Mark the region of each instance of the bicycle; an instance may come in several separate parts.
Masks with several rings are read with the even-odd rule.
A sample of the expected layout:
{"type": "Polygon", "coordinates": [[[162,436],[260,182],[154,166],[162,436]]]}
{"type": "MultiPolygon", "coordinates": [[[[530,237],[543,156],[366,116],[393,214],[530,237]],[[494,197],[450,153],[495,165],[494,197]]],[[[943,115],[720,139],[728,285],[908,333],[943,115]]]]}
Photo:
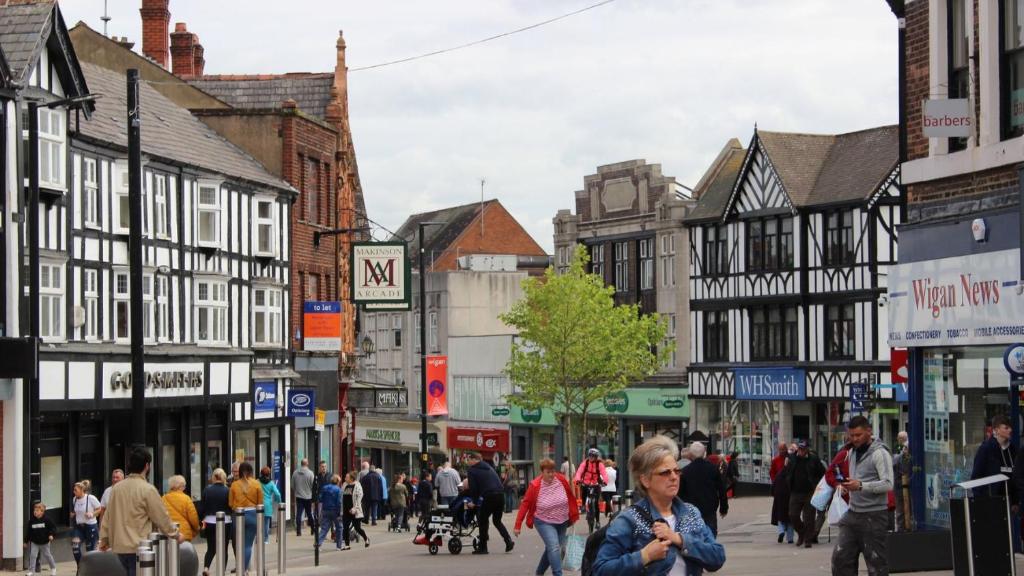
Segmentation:
{"type": "Polygon", "coordinates": [[[593,485],[584,485],[585,498],[584,503],[589,530],[591,533],[600,528],[600,520],[599,505],[601,498],[601,487],[598,483],[593,485]]]}

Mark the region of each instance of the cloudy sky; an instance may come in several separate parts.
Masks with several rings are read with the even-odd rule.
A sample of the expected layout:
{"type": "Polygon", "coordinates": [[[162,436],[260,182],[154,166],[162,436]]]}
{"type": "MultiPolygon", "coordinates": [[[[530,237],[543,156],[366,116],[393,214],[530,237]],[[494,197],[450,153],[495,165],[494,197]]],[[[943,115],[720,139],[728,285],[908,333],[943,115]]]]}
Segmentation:
{"type": "MultiPolygon", "coordinates": [[[[663,172],[692,187],[728,139],[737,136],[746,146],[754,128],[819,133],[837,133],[897,122],[896,22],[884,0],[617,0],[567,19],[481,45],[404,64],[350,73],[350,117],[369,217],[393,230],[411,213],[480,200],[480,178],[486,179],[485,197],[498,198],[548,251],[552,245],[551,219],[559,208],[574,208],[573,193],[599,165],[637,158],[661,164],[663,172]]],[[[430,1],[276,0],[170,0],[171,22],[185,21],[205,46],[206,73],[273,73],[333,70],[337,30],[345,30],[349,68],[367,66],[470,42],[540,22],[594,4],[599,0],[444,0],[430,1]]],[[[110,34],[141,40],[140,0],[109,0],[110,34]]],[[[60,0],[69,27],[80,20],[101,31],[104,0],[60,0]]]]}

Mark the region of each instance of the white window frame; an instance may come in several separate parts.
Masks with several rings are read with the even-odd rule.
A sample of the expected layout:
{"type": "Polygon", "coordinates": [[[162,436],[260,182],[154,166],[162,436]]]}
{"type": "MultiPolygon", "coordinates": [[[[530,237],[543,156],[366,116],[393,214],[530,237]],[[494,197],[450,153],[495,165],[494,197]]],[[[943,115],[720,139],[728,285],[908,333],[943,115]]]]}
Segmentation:
{"type": "Polygon", "coordinates": [[[67,165],[67,134],[66,130],[67,118],[67,111],[62,108],[51,108],[38,107],[39,185],[45,188],[54,190],[67,191],[67,165]]]}
{"type": "Polygon", "coordinates": [[[275,214],[276,202],[273,198],[261,197],[255,197],[253,201],[253,219],[256,230],[253,252],[255,256],[272,257],[277,257],[277,230],[275,214]],[[260,210],[262,206],[267,206],[267,215],[261,215],[260,210]]]}
{"type": "Polygon", "coordinates": [[[402,314],[394,314],[392,318],[391,342],[395,350],[402,348],[403,344],[402,323],[403,325],[402,314]]]}
{"type": "Polygon", "coordinates": [[[111,224],[111,228],[114,233],[127,235],[129,233],[130,221],[129,188],[129,174],[127,162],[119,161],[113,165],[115,170],[114,189],[114,196],[115,200],[113,208],[114,221],[111,224]]]}
{"type": "Polygon", "coordinates": [[[194,299],[195,312],[194,317],[195,342],[198,344],[215,346],[228,344],[228,312],[229,302],[227,281],[219,278],[200,278],[196,280],[194,299]],[[205,320],[207,327],[207,333],[201,332],[201,319],[205,320]]]}
{"type": "Polygon", "coordinates": [[[113,310],[113,337],[116,342],[125,342],[130,340],[131,327],[130,310],[130,277],[127,269],[115,269],[113,273],[112,292],[114,301],[113,310]],[[120,333],[119,330],[122,314],[124,318],[124,334],[120,333]]]}
{"type": "Polygon", "coordinates": [[[101,211],[98,181],[98,164],[95,158],[82,158],[82,165],[83,182],[82,189],[82,219],[84,227],[96,228],[100,227],[100,216],[101,211]]]}
{"type": "Polygon", "coordinates": [[[154,278],[152,274],[143,274],[143,332],[144,342],[152,343],[156,340],[154,331],[155,325],[154,278]]]}
{"type": "Polygon", "coordinates": [[[154,283],[155,294],[154,295],[155,302],[154,323],[156,331],[155,337],[158,342],[167,342],[170,340],[169,329],[169,287],[170,283],[168,275],[163,274],[159,274],[155,276],[154,283]]]}
{"type": "Polygon", "coordinates": [[[99,308],[98,277],[98,271],[95,269],[83,269],[82,273],[84,324],[82,330],[82,336],[85,341],[94,341],[98,339],[98,312],[99,308]]]}
{"type": "Polygon", "coordinates": [[[64,341],[65,291],[64,264],[56,262],[40,262],[39,313],[40,336],[45,341],[64,341]]]}
{"type": "Polygon", "coordinates": [[[661,237],[661,250],[662,254],[661,258],[662,270],[662,287],[673,287],[676,285],[675,274],[675,234],[668,234],[661,237]]]}
{"type": "Polygon", "coordinates": [[[418,354],[421,353],[421,341],[419,336],[421,328],[421,318],[418,312],[414,314],[414,319],[415,333],[412,338],[414,343],[414,352],[418,354]]]}
{"type": "Polygon", "coordinates": [[[255,286],[253,290],[252,311],[252,346],[257,347],[282,347],[282,337],[281,333],[283,312],[283,292],[280,288],[265,286],[255,286]],[[264,330],[263,338],[259,337],[257,330],[257,318],[262,318],[264,330]]]}
{"type": "Polygon", "coordinates": [[[154,206],[153,209],[153,228],[155,237],[165,239],[170,238],[171,222],[169,207],[169,202],[167,192],[168,177],[164,174],[152,173],[154,206]]]}
{"type": "Polygon", "coordinates": [[[604,276],[604,267],[605,259],[604,255],[605,251],[605,244],[598,244],[593,246],[591,268],[591,273],[598,276],[603,280],[604,276]]]}
{"type": "Polygon", "coordinates": [[[614,259],[614,283],[616,292],[627,292],[629,288],[628,274],[629,268],[628,260],[629,252],[628,242],[613,242],[614,259]]]}
{"type": "Polygon", "coordinates": [[[428,314],[428,325],[429,329],[428,336],[428,340],[429,350],[432,352],[439,352],[438,339],[438,316],[436,311],[430,311],[428,314]]]}
{"type": "Polygon", "coordinates": [[[196,242],[197,246],[211,248],[218,248],[222,247],[221,228],[221,212],[222,208],[221,195],[221,187],[219,183],[206,181],[200,181],[197,186],[195,201],[195,216],[196,242]],[[213,229],[211,234],[204,238],[203,215],[212,215],[213,229]],[[203,202],[204,192],[213,191],[213,202],[203,202]]]}
{"type": "Polygon", "coordinates": [[[654,251],[655,249],[654,238],[646,238],[639,241],[640,265],[640,290],[651,290],[655,289],[655,276],[654,272],[655,256],[654,251]]]}

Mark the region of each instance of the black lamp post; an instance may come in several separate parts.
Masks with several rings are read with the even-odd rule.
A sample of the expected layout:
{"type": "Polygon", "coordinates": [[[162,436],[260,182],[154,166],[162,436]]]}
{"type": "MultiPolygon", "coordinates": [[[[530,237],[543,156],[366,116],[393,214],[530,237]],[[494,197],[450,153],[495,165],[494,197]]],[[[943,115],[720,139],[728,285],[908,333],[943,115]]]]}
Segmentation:
{"type": "Polygon", "coordinates": [[[420,438],[421,450],[421,466],[425,467],[428,459],[427,424],[427,387],[426,370],[427,358],[426,335],[426,299],[424,230],[426,226],[446,225],[446,222],[427,222],[418,223],[418,244],[419,256],[418,260],[419,278],[420,354],[420,400],[421,408],[420,412],[421,428],[420,438]]]}

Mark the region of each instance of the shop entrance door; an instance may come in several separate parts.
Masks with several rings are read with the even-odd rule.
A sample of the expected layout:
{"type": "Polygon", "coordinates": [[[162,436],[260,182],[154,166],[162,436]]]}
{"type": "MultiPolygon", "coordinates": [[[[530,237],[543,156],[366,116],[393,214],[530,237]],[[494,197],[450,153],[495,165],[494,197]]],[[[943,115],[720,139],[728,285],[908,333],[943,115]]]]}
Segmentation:
{"type": "Polygon", "coordinates": [[[41,474],[41,499],[46,508],[46,514],[57,526],[67,526],[69,522],[69,517],[64,504],[69,501],[68,495],[71,491],[71,487],[66,476],[65,463],[66,443],[64,438],[62,425],[42,425],[41,430],[40,452],[41,474]]]}
{"type": "Polygon", "coordinates": [[[271,466],[271,441],[269,436],[263,436],[262,433],[269,433],[269,430],[263,429],[260,436],[257,441],[257,459],[255,472],[258,477],[259,471],[263,466],[271,466]]]}

